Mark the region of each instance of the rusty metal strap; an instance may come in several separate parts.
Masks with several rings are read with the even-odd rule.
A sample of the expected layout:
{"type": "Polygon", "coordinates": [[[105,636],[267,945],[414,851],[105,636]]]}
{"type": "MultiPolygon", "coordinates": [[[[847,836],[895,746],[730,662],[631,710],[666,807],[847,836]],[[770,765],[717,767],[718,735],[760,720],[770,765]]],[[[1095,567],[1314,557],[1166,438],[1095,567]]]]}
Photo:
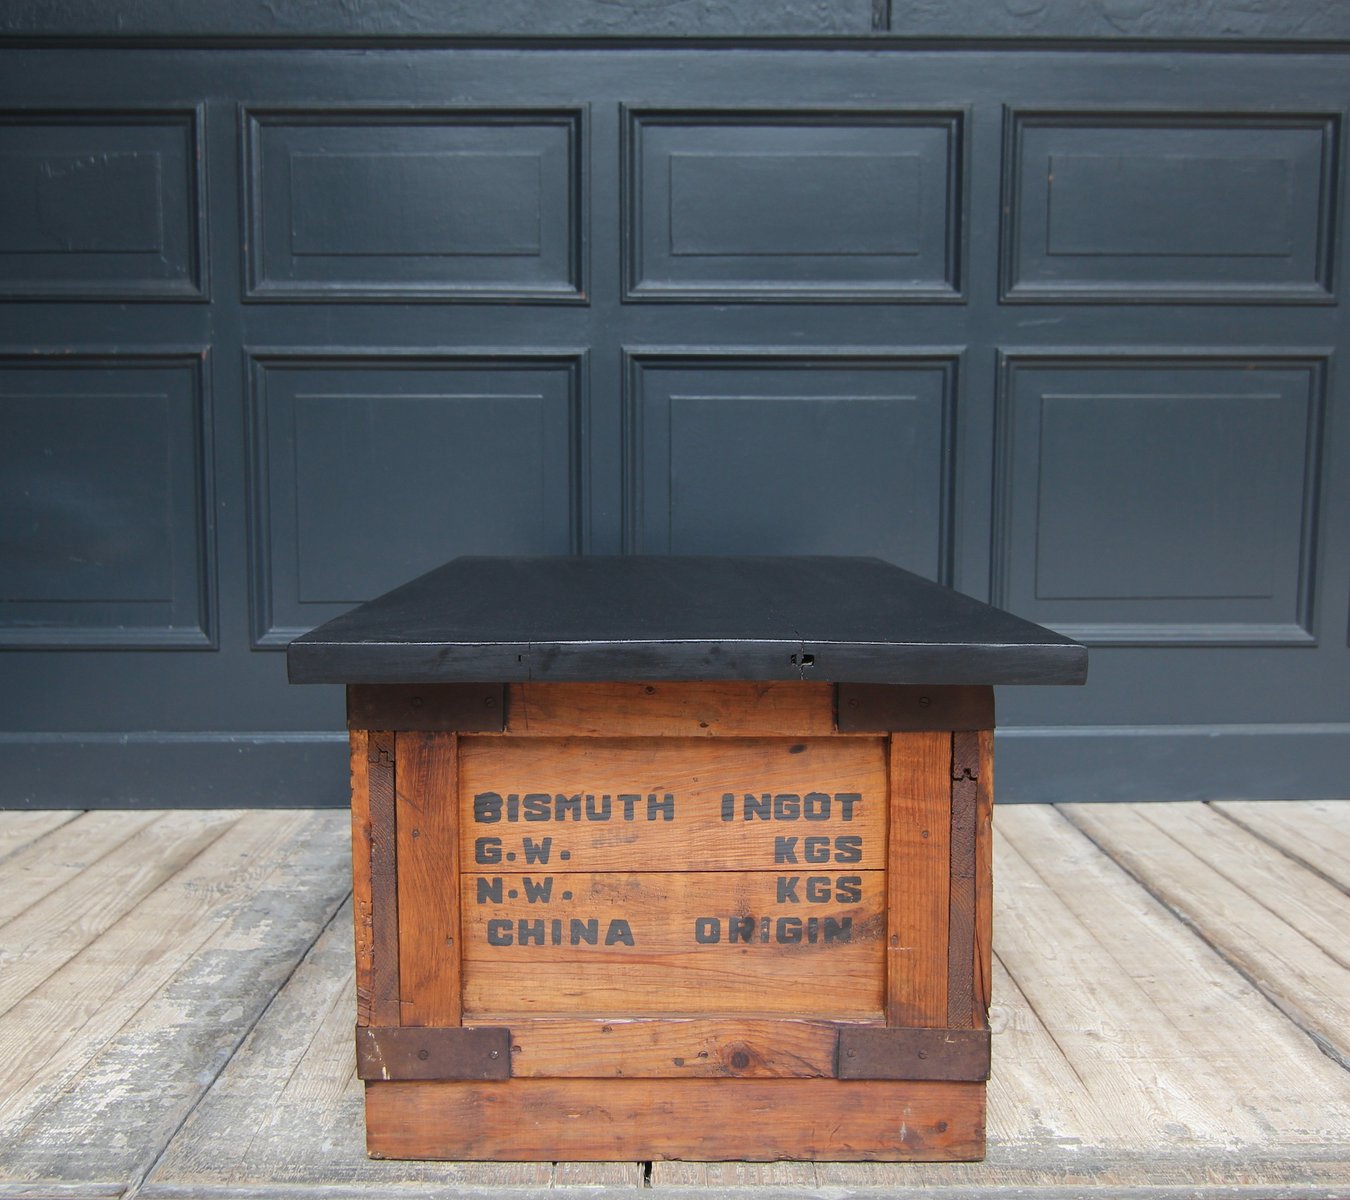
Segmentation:
{"type": "Polygon", "coordinates": [[[503,1080],[510,1078],[511,1032],[504,1027],[443,1028],[392,1027],[357,1027],[356,1032],[357,1073],[361,1079],[374,1081],[503,1080]]]}
{"type": "Polygon", "coordinates": [[[840,732],[907,732],[970,731],[994,728],[995,718],[993,688],[985,686],[931,686],[841,683],[837,687],[837,726],[840,732]]]}
{"type": "Polygon", "coordinates": [[[988,1029],[908,1028],[865,1026],[840,1026],[836,1077],[843,1079],[866,1080],[945,1081],[982,1081],[988,1079],[990,1066],[990,1034],[988,1029]]]}

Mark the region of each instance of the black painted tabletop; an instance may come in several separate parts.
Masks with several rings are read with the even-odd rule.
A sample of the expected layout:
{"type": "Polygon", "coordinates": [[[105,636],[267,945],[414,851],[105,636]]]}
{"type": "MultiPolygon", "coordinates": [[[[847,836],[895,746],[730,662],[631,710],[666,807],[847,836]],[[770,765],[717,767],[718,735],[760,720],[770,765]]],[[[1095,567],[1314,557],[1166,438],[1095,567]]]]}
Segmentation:
{"type": "Polygon", "coordinates": [[[804,680],[938,684],[1076,684],[1086,679],[1086,648],[1055,633],[874,558],[617,556],[613,557],[461,557],[292,641],[288,650],[289,677],[294,683],[381,683],[645,680],[804,680]]]}

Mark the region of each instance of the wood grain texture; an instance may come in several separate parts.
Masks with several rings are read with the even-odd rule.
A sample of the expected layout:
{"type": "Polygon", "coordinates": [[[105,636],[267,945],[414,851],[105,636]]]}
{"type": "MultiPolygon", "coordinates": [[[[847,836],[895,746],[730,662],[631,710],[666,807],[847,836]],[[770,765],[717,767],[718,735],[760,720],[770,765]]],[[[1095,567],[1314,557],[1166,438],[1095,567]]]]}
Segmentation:
{"type": "Polygon", "coordinates": [[[13,1009],[65,965],[81,955],[225,832],[240,818],[236,811],[219,810],[212,812],[155,813],[135,838],[123,842],[0,927],[0,947],[4,947],[0,975],[0,1016],[13,1009]]]}
{"type": "Polygon", "coordinates": [[[951,868],[948,937],[947,1023],[952,1028],[969,1028],[975,1022],[975,964],[977,959],[976,920],[976,833],[980,801],[979,790],[980,749],[978,733],[956,732],[951,735],[951,868]]]}
{"type": "MultiPolygon", "coordinates": [[[[14,850],[0,866],[8,885],[0,894],[0,928],[59,889],[71,885],[106,855],[112,855],[164,814],[156,811],[126,812],[94,811],[60,827],[41,840],[14,850]]],[[[88,889],[90,881],[85,880],[73,885],[78,889],[88,889]]],[[[3,814],[6,823],[17,814],[3,814]]],[[[108,869],[99,867],[96,876],[108,869]]]]}
{"type": "Polygon", "coordinates": [[[505,870],[530,861],[526,843],[552,838],[551,871],[782,870],[776,850],[780,836],[795,836],[797,851],[804,853],[804,838],[860,837],[861,856],[849,861],[859,868],[882,868],[885,863],[886,741],[880,737],[837,739],[510,739],[462,735],[460,741],[461,869],[465,876],[483,869],[478,849],[479,837],[500,838],[505,870]],[[534,798],[542,820],[531,820],[526,797],[534,798]],[[724,819],[724,797],[731,795],[731,820],[724,819]],[[495,797],[502,803],[489,806],[475,797],[495,797]],[[766,819],[754,814],[753,804],[764,805],[766,819]]]}
{"type": "MultiPolygon", "coordinates": [[[[740,1161],[722,1162],[678,1161],[668,1160],[652,1162],[651,1183],[652,1188],[674,1188],[697,1189],[696,1194],[718,1196],[726,1195],[721,1189],[759,1189],[767,1195],[781,1195],[780,1189],[814,1188],[819,1164],[808,1162],[748,1162],[740,1161]]],[[[754,1195],[754,1191],[743,1193],[748,1197],[754,1195]]]]}
{"type": "MultiPolygon", "coordinates": [[[[0,1195],[15,1181],[79,1184],[116,1180],[133,1189],[156,1159],[346,895],[343,813],[267,810],[244,815],[0,1021],[0,1044],[5,1050],[0,1102],[0,1195]]],[[[208,826],[218,813],[183,813],[208,826]]]]}
{"type": "Polygon", "coordinates": [[[461,1014],[461,947],[460,940],[459,817],[456,788],[457,738],[453,733],[397,733],[397,804],[399,955],[399,985],[401,1024],[411,1026],[458,1026],[461,1014]]]}
{"type": "Polygon", "coordinates": [[[930,732],[895,735],[890,741],[889,760],[890,800],[887,888],[887,1024],[932,1027],[947,1024],[947,940],[950,872],[951,734],[930,732]]]}
{"type": "Polygon", "coordinates": [[[355,959],[356,1024],[363,1026],[370,1025],[373,1001],[373,974],[374,946],[371,857],[372,845],[369,784],[370,758],[369,731],[354,728],[349,734],[350,754],[350,772],[351,838],[355,959]]]}
{"type": "Polygon", "coordinates": [[[966,1083],[854,1083],[831,1080],[558,1080],[520,1079],[504,1084],[418,1083],[372,1083],[367,1086],[368,1149],[378,1157],[521,1159],[737,1158],[753,1160],[788,1158],[904,1158],[920,1160],[976,1157],[983,1148],[984,1096],[982,1085],[966,1083]]]}
{"type": "Polygon", "coordinates": [[[1242,890],[1344,968],[1350,968],[1350,895],[1326,878],[1199,802],[1150,806],[1142,812],[1149,823],[1173,841],[1185,846],[1219,875],[1242,890]]]}
{"type": "Polygon", "coordinates": [[[835,733],[834,685],[823,683],[728,681],[688,682],[521,683],[508,685],[507,697],[508,733],[518,736],[689,737],[821,737],[835,733]]]}
{"type": "Polygon", "coordinates": [[[5,814],[0,826],[0,865],[14,853],[32,845],[51,832],[83,815],[80,810],[49,811],[20,811],[5,814]]]}
{"type": "Polygon", "coordinates": [[[1211,802],[1211,807],[1345,890],[1350,892],[1350,804],[1330,801],[1283,801],[1276,803],[1260,801],[1211,802]]]}
{"type": "Polygon", "coordinates": [[[974,1010],[972,1014],[972,1027],[979,1028],[985,1024],[992,1000],[993,900],[994,733],[992,729],[979,731],[979,776],[977,781],[975,819],[974,936],[974,1010]]]}
{"type": "Polygon", "coordinates": [[[503,1016],[500,1021],[512,1029],[512,1076],[526,1078],[789,1078],[834,1077],[837,1025],[822,1021],[727,1018],[608,1019],[558,1019],[503,1016]]]}
{"type": "MultiPolygon", "coordinates": [[[[995,870],[999,880],[998,953],[1074,1068],[1083,1090],[1098,1098],[1104,1123],[1063,1132],[1112,1154],[1136,1153],[1153,1143],[1173,1154],[1223,1155],[1245,1147],[1246,1157],[1279,1155],[1274,1147],[1344,1142],[1344,1111],[1350,1111],[1350,1077],[1216,952],[1213,946],[1152,895],[1070,822],[1045,805],[1000,808],[995,870]]],[[[1183,877],[1187,888],[1205,899],[1204,871],[1192,857],[1183,877]]],[[[1126,840],[1141,853],[1159,836],[1130,822],[1126,840]]],[[[1119,819],[1116,808],[1152,810],[1153,806],[1093,806],[1119,819]]],[[[996,1053],[994,1081],[1006,1067],[996,1053]]],[[[1241,921],[1249,907],[1225,915],[1241,921]]],[[[1284,938],[1282,922],[1267,928],[1284,938]]]]}
{"type": "Polygon", "coordinates": [[[396,807],[396,734],[388,731],[370,731],[368,735],[368,786],[370,826],[371,955],[371,998],[369,1020],[373,1025],[398,1025],[400,1016],[399,995],[399,954],[396,807]]]}
{"type": "Polygon", "coordinates": [[[417,1189],[460,1191],[500,1185],[548,1187],[554,1174],[549,1164],[434,1164],[372,1161],[366,1157],[363,1126],[364,1088],[356,1077],[351,1021],[352,957],[348,908],[343,907],[323,931],[172,1142],[148,1180],[142,1195],[200,1197],[209,1195],[326,1198],[352,1188],[364,1196],[419,1195],[417,1189]]]}
{"type": "MultiPolygon", "coordinates": [[[[883,994],[884,872],[815,872],[831,902],[819,904],[779,902],[780,878],[757,872],[701,872],[500,876],[502,899],[479,902],[479,876],[463,878],[464,1011],[476,1015],[507,1012],[633,1016],[667,1013],[791,1013],[806,1016],[868,1017],[881,1015],[883,994]],[[551,888],[549,902],[529,901],[530,889],[551,888]],[[859,899],[838,901],[843,886],[859,899]]],[[[798,886],[798,900],[805,900],[804,880],[798,886]]]]}
{"type": "MultiPolygon", "coordinates": [[[[1202,937],[1337,1062],[1350,1071],[1350,973],[1343,935],[1331,934],[1334,950],[1325,949],[1315,938],[1326,936],[1321,924],[1315,937],[1298,927],[1305,919],[1288,911],[1283,914],[1270,908],[1269,861],[1262,865],[1266,880],[1234,881],[1223,843],[1232,839],[1216,813],[1204,821],[1167,816],[1150,816],[1149,806],[1071,805],[1063,809],[1071,820],[1202,937]]],[[[1242,856],[1252,862],[1267,856],[1257,844],[1242,856]]],[[[1297,876],[1299,865],[1286,859],[1285,871],[1297,876]]]]}

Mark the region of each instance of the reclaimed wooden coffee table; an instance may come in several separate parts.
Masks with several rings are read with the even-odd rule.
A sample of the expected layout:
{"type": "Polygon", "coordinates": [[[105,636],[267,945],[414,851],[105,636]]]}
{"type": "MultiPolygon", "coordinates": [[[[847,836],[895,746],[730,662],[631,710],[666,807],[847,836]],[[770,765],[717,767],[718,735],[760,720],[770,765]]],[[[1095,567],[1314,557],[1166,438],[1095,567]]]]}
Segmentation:
{"type": "Polygon", "coordinates": [[[351,736],[358,1068],[365,1082],[368,1152],[383,1157],[467,1159],[970,1159],[982,1157],[989,1050],[993,684],[1070,684],[1084,681],[1087,651],[1073,641],[872,558],[571,557],[458,559],[293,641],[287,658],[293,683],[346,683],[351,736]]]}

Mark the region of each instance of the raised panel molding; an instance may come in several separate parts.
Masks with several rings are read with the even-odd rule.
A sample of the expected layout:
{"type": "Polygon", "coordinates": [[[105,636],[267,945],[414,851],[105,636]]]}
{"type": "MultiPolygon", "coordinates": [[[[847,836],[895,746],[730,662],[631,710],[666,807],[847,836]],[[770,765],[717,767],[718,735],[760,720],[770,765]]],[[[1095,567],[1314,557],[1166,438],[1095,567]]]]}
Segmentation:
{"type": "Polygon", "coordinates": [[[1333,273],[1340,120],[1338,113],[1238,113],[1198,111],[1025,111],[1005,109],[1004,197],[1002,231],[1002,299],[1009,302],[1220,303],[1334,303],[1333,273]]]}
{"type": "Polygon", "coordinates": [[[419,108],[242,110],[248,231],[246,300],[520,301],[586,303],[586,226],[585,109],[419,108]]]}
{"type": "Polygon", "coordinates": [[[115,649],[214,648],[216,644],[214,571],[213,469],[204,349],[173,348],[133,353],[110,351],[0,351],[0,528],[0,646],[30,649],[115,649]]]}
{"type": "Polygon", "coordinates": [[[573,554],[585,551],[587,487],[586,352],[468,350],[446,355],[367,349],[351,351],[271,349],[248,352],[253,645],[280,648],[300,633],[437,565],[462,554],[573,554]]]}
{"type": "Polygon", "coordinates": [[[960,302],[963,298],[962,263],[965,112],[892,109],[656,110],[625,108],[623,126],[625,300],[674,301],[736,300],[741,302],[850,301],[960,302]]]}
{"type": "Polygon", "coordinates": [[[1312,645],[1316,643],[1313,605],[1319,497],[1319,447],[1324,404],[1325,359],[1317,354],[1174,351],[1103,352],[1006,351],[1001,354],[997,402],[992,602],[1088,643],[1106,645],[1312,645]]]}
{"type": "Polygon", "coordinates": [[[625,548],[628,553],[821,554],[872,554],[944,583],[950,581],[959,350],[939,348],[904,351],[761,349],[702,353],[633,347],[625,351],[624,446],[625,548]]]}
{"type": "Polygon", "coordinates": [[[87,110],[0,110],[0,299],[121,300],[206,300],[207,280],[203,121],[200,107],[187,109],[87,110]]]}

